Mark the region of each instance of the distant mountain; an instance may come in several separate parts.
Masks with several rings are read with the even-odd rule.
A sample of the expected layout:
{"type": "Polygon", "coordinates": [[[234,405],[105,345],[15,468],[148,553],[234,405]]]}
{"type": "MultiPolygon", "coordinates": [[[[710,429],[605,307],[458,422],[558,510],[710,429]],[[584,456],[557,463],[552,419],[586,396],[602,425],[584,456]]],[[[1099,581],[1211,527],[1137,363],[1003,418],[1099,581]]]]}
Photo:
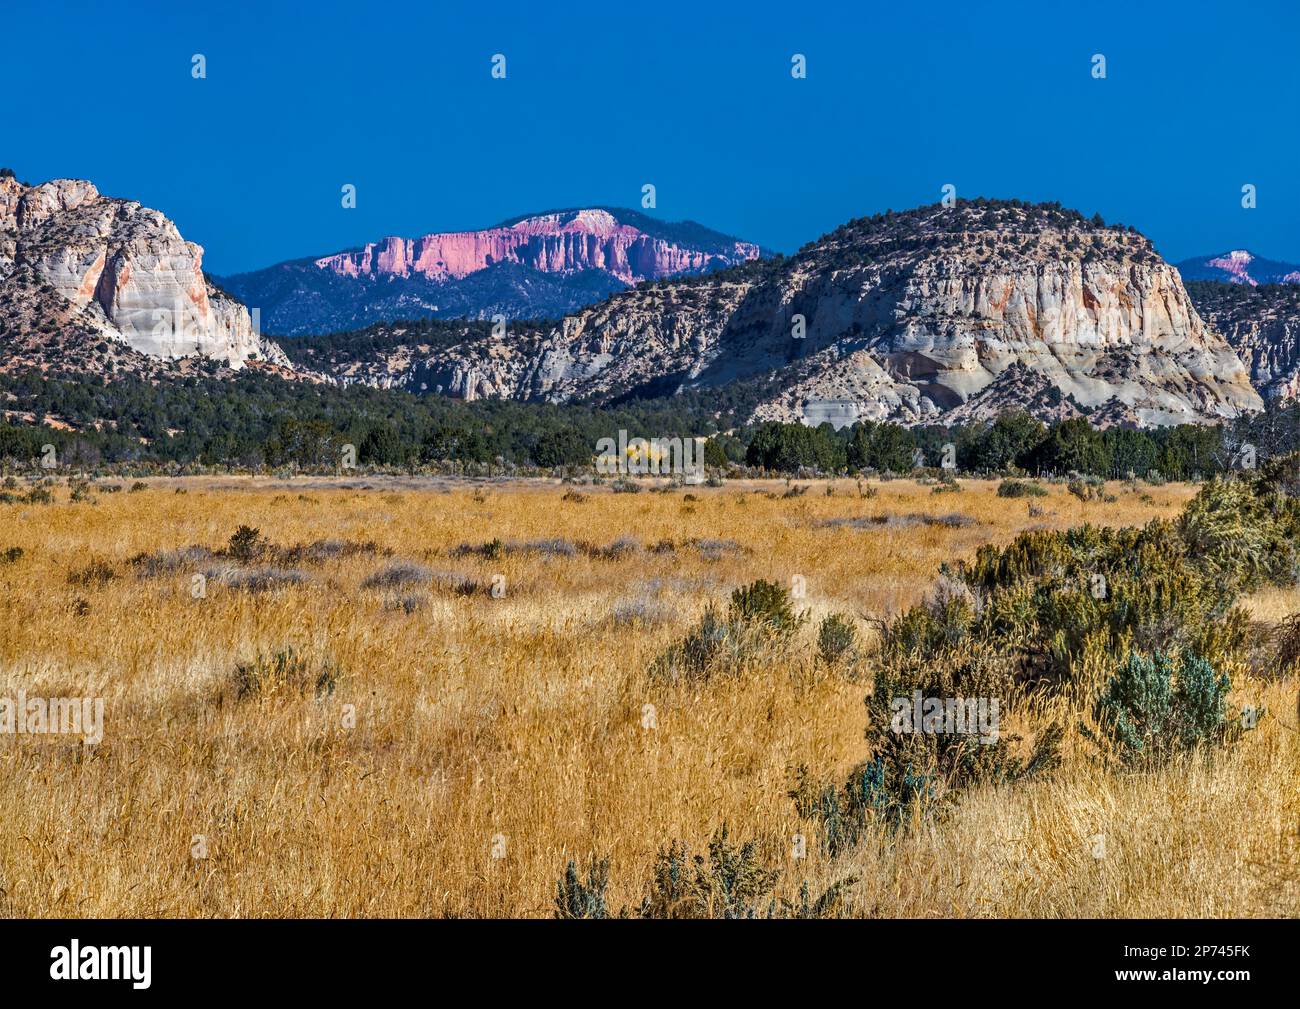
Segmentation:
{"type": "Polygon", "coordinates": [[[691,222],[666,223],[626,209],[596,207],[555,211],[515,218],[481,231],[434,233],[415,239],[389,237],[364,247],[322,257],[295,261],[221,279],[221,284],[248,305],[259,308],[264,330],[281,335],[319,334],[367,326],[376,322],[436,317],[486,319],[498,314],[514,319],[556,318],[580,309],[640,281],[708,272],[760,257],[764,250],[691,222]]]}
{"type": "Polygon", "coordinates": [[[1300,265],[1263,259],[1245,250],[1234,250],[1212,256],[1194,258],[1178,263],[1177,267],[1185,281],[1213,281],[1254,286],[1262,284],[1300,283],[1300,265]]]}
{"type": "Polygon", "coordinates": [[[1184,282],[1140,234],[1052,205],[978,199],[853,220],[788,257],[760,255],[761,249],[690,224],[664,225],[634,213],[597,208],[529,216],[489,230],[401,239],[217,282],[202,273],[202,248],[184,240],[166,216],[132,201],[103,197],[89,181],[58,180],[33,187],[0,176],[0,371],[174,377],[251,367],[305,380],[365,385],[468,399],[495,398],[603,405],[689,393],[729,403],[750,421],[887,420],[909,425],[980,422],[1017,407],[1049,420],[1084,415],[1096,423],[1147,426],[1233,418],[1300,391],[1300,284],[1251,286],[1268,273],[1240,254],[1236,284],[1184,282]],[[263,315],[331,331],[285,338],[283,346],[261,337],[234,292],[256,303],[262,294],[263,315]],[[482,317],[500,313],[509,318],[503,333],[482,317]],[[400,321],[358,322],[392,312],[400,321]]]}
{"type": "Polygon", "coordinates": [[[557,324],[512,324],[502,337],[485,328],[379,326],[353,338],[335,338],[310,364],[348,381],[475,399],[487,397],[604,403],[761,382],[765,389],[750,418],[812,421],[829,416],[919,424],[986,418],[1007,407],[1022,406],[1048,416],[1089,415],[1099,422],[1150,426],[1236,417],[1263,405],[1231,347],[1195,312],[1178,275],[1137,231],[1106,226],[1055,204],[976,200],[854,220],[788,258],[764,259],[712,273],[643,284],[569,315],[557,324]]]}

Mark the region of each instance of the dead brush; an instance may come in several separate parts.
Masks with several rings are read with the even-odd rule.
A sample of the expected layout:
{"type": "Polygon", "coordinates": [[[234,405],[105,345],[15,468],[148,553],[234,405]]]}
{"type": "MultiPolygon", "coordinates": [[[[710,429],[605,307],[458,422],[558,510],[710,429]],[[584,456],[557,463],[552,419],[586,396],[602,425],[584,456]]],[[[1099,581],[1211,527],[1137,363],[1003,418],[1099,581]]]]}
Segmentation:
{"type": "Polygon", "coordinates": [[[1275,643],[1274,658],[1271,675],[1277,678],[1282,678],[1294,673],[1300,661],[1300,611],[1287,616],[1278,626],[1273,633],[1275,643]]]}
{"type": "Polygon", "coordinates": [[[377,589],[390,590],[420,585],[428,585],[433,577],[430,570],[422,566],[407,562],[391,564],[367,577],[361,583],[362,589],[377,589]]]}
{"type": "Polygon", "coordinates": [[[106,585],[117,577],[116,572],[112,565],[103,559],[96,558],[83,567],[69,571],[67,578],[67,584],[87,588],[100,588],[106,585]]]}

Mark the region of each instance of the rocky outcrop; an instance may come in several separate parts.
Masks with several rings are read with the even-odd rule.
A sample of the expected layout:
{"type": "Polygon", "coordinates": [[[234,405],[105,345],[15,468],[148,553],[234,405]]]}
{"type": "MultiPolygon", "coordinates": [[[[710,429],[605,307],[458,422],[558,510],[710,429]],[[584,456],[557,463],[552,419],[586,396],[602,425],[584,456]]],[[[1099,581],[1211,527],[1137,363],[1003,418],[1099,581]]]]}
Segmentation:
{"type": "Polygon", "coordinates": [[[448,377],[442,386],[457,393],[559,401],[581,398],[600,402],[743,382],[763,387],[753,417],[792,420],[821,415],[827,401],[863,418],[912,424],[941,422],[975,400],[981,417],[1025,401],[1149,425],[1218,420],[1261,409],[1262,403],[1234,350],[1197,315],[1176,272],[1135,232],[1096,224],[1058,206],[980,201],[854,221],[784,260],[764,260],[726,271],[625,291],[528,337],[496,346],[482,336],[430,349],[410,371],[448,377]]]}
{"type": "Polygon", "coordinates": [[[1253,385],[1266,400],[1281,400],[1300,396],[1300,284],[1281,284],[1254,286],[1203,281],[1188,283],[1187,289],[1200,315],[1227,340],[1248,369],[1253,385]]]}
{"type": "Polygon", "coordinates": [[[28,188],[11,178],[0,178],[0,288],[29,270],[78,311],[78,318],[96,334],[158,358],[207,357],[238,369],[252,358],[288,365],[281,349],[258,335],[244,306],[208,281],[202,270],[202,247],[184,240],[168,217],[132,201],[103,197],[89,181],[62,179],[28,188]]]}
{"type": "Polygon", "coordinates": [[[286,335],[334,332],[386,321],[436,317],[486,319],[500,314],[510,319],[555,318],[578,310],[638,282],[709,272],[760,257],[760,248],[691,223],[665,223],[629,210],[593,208],[532,215],[479,231],[428,234],[420,238],[389,237],[356,250],[284,264],[223,279],[222,283],[247,304],[259,307],[269,332],[286,335]]]}

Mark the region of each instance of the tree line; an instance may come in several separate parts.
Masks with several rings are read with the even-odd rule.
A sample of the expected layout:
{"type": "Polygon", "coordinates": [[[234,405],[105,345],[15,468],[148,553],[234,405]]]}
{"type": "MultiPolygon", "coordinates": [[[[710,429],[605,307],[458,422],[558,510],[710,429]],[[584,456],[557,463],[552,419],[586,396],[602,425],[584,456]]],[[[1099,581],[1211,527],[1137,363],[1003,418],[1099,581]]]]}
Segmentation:
{"type": "Polygon", "coordinates": [[[1111,478],[1158,473],[1170,480],[1206,476],[1241,464],[1246,456],[1261,458],[1300,447],[1300,407],[1286,404],[1226,425],[1190,425],[1144,430],[1094,428],[1083,416],[1047,425],[1022,412],[1007,412],[992,423],[908,428],[888,422],[860,422],[839,430],[781,422],[743,423],[752,410],[753,390],[719,390],[606,406],[459,400],[358,386],[336,388],[246,371],[229,380],[198,375],[160,384],[136,379],[53,379],[34,373],[0,376],[0,394],[9,419],[0,421],[0,459],[25,465],[40,458],[43,445],[53,444],[60,460],[83,465],[134,464],[227,466],[244,469],[337,467],[345,446],[352,446],[358,465],[409,467],[449,463],[580,469],[592,465],[598,441],[626,430],[631,438],[706,437],[705,464],[721,470],[734,465],[781,473],[907,472],[915,468],[948,465],[967,473],[1082,473],[1111,478]]]}

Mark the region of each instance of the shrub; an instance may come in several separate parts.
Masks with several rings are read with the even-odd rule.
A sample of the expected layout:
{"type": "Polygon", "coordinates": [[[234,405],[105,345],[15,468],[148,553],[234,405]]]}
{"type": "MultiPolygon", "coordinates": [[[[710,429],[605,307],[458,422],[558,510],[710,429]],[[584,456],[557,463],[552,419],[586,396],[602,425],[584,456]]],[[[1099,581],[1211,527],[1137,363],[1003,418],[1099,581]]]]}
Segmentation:
{"type": "Polygon", "coordinates": [[[759,579],[749,585],[734,590],[731,599],[731,615],[736,619],[750,626],[761,627],[779,635],[788,635],[798,628],[805,618],[794,613],[788,590],[778,584],[759,579]]]}
{"type": "Polygon", "coordinates": [[[772,889],[779,875],[777,871],[765,868],[758,861],[754,842],[749,841],[738,847],[728,842],[728,832],[725,824],[710,841],[707,860],[701,855],[691,856],[685,844],[674,842],[660,852],[655,863],[650,891],[642,903],[638,916],[644,918],[673,919],[732,919],[761,917],[761,901],[772,889]]]}
{"type": "Polygon", "coordinates": [[[1104,481],[1097,477],[1091,476],[1083,476],[1073,475],[1067,486],[1068,492],[1085,502],[1101,499],[1104,495],[1104,481]]]}
{"type": "Polygon", "coordinates": [[[937,485],[933,487],[931,493],[936,494],[944,493],[961,492],[963,488],[952,473],[946,469],[941,469],[937,477],[937,485]]]}
{"type": "Polygon", "coordinates": [[[827,665],[835,666],[844,660],[853,656],[856,650],[856,630],[853,624],[841,614],[834,613],[825,617],[819,627],[817,646],[819,659],[827,665]]]}
{"type": "Polygon", "coordinates": [[[268,657],[259,654],[252,662],[238,664],[232,678],[237,700],[253,697],[268,697],[284,691],[300,693],[312,688],[317,698],[334,693],[341,672],[332,660],[327,659],[318,666],[302,653],[290,646],[268,657]]]}
{"type": "MultiPolygon", "coordinates": [[[[758,845],[752,840],[739,845],[731,841],[725,824],[712,836],[706,855],[692,854],[686,844],[675,840],[658,852],[651,873],[651,880],[639,907],[620,909],[618,918],[673,919],[835,918],[851,914],[846,892],[857,877],[841,878],[814,899],[806,881],[801,885],[797,902],[773,895],[781,871],[761,858],[758,845]]],[[[605,894],[608,882],[608,860],[591,858],[584,880],[571,860],[556,887],[555,917],[565,919],[602,919],[611,917],[605,894]]]]}
{"type": "MultiPolygon", "coordinates": [[[[1008,652],[1019,663],[1021,682],[1064,681],[1073,675],[1076,663],[1088,649],[1097,649],[1117,660],[1131,650],[1158,651],[1192,650],[1220,664],[1245,647],[1246,615],[1233,607],[1239,586],[1193,555],[1175,523],[1155,519],[1144,528],[1104,529],[1086,525],[1065,531],[1040,530],[1023,533],[1006,547],[981,546],[973,563],[958,565],[957,575],[982,599],[980,613],[967,629],[971,636],[1008,652]]],[[[923,630],[929,625],[914,615],[906,619],[923,630]]]]}
{"type": "Polygon", "coordinates": [[[231,557],[242,562],[252,561],[259,557],[266,548],[266,542],[261,536],[260,529],[246,525],[240,525],[228,541],[227,554],[231,557]]]}
{"type": "Polygon", "coordinates": [[[1049,492],[1039,484],[1034,482],[1014,479],[1009,479],[1001,481],[996,494],[1001,498],[1046,497],[1049,492]]]}
{"type": "Polygon", "coordinates": [[[210,580],[214,580],[235,590],[258,594],[285,587],[302,584],[308,581],[308,577],[300,570],[272,567],[251,569],[234,569],[230,568],[210,570],[204,574],[210,580]]]}
{"type": "Polygon", "coordinates": [[[1178,529],[1190,558],[1210,575],[1239,591],[1253,590],[1264,580],[1294,582],[1296,569],[1294,501],[1276,502],[1258,492],[1267,488],[1239,479],[1216,478],[1205,484],[1178,519],[1178,529]]]}
{"type": "Polygon", "coordinates": [[[110,564],[101,559],[95,559],[84,567],[70,571],[67,577],[68,584],[86,587],[101,587],[116,577],[116,572],[110,564]]]}
{"type": "Polygon", "coordinates": [[[715,607],[710,604],[697,625],[690,631],[682,642],[672,647],[657,658],[651,668],[651,675],[671,680],[706,678],[723,655],[729,652],[733,658],[741,658],[744,646],[737,639],[731,624],[721,619],[715,607]]]}
{"type": "Polygon", "coordinates": [[[7,564],[11,564],[16,562],[24,556],[24,551],[22,547],[12,546],[0,553],[0,563],[7,564]]]}
{"type": "Polygon", "coordinates": [[[707,608],[701,619],[682,642],[670,648],[656,659],[650,670],[652,675],[672,681],[706,679],[718,672],[735,672],[756,655],[787,643],[807,616],[794,614],[787,589],[762,579],[733,591],[730,605],[724,617],[713,604],[707,608]]]}
{"type": "Polygon", "coordinates": [[[200,562],[210,560],[213,555],[210,549],[198,545],[193,545],[187,548],[160,551],[150,554],[140,553],[131,558],[129,563],[137,571],[137,577],[156,577],[173,573],[190,568],[200,562]]]}
{"type": "Polygon", "coordinates": [[[430,570],[418,565],[409,563],[392,564],[365,578],[360,585],[364,589],[394,589],[414,585],[429,584],[431,580],[430,570]]]}
{"type": "MultiPolygon", "coordinates": [[[[867,698],[868,718],[867,736],[873,757],[857,768],[842,792],[842,806],[848,816],[870,816],[892,830],[905,825],[914,814],[923,815],[978,783],[1017,780],[1056,767],[1062,731],[1054,723],[1040,733],[1027,759],[1012,755],[1020,739],[999,730],[1000,718],[1017,695],[1015,658],[982,641],[964,640],[943,644],[943,635],[917,634],[915,628],[905,627],[901,633],[892,625],[887,631],[872,691],[867,698]],[[914,704],[918,694],[923,704],[935,703],[941,721],[951,705],[953,726],[926,727],[932,708],[923,707],[923,725],[912,725],[914,704]],[[990,724],[979,724],[983,716],[990,724]]],[[[944,604],[946,614],[963,604],[949,601],[944,604]]]]}
{"type": "Polygon", "coordinates": [[[1284,676],[1295,671],[1296,666],[1300,663],[1300,612],[1288,616],[1282,621],[1277,630],[1277,644],[1274,664],[1277,675],[1284,676]]]}
{"type": "Polygon", "coordinates": [[[605,892],[608,883],[609,865],[608,859],[597,860],[593,855],[589,865],[585,882],[579,877],[575,863],[569,860],[564,877],[558,882],[555,903],[555,917],[561,919],[604,919],[609,917],[606,901],[605,892]]]}
{"type": "Polygon", "coordinates": [[[267,547],[279,562],[289,564],[311,563],[315,564],[357,556],[390,556],[393,551],[389,548],[382,547],[373,541],[357,541],[337,539],[320,539],[305,543],[298,543],[286,548],[282,547],[267,547]]]}
{"type": "Polygon", "coordinates": [[[1100,739],[1124,765],[1147,767],[1162,764],[1176,753],[1201,746],[1222,744],[1235,734],[1235,726],[1226,717],[1226,698],[1231,686],[1229,676],[1217,673],[1205,659],[1189,652],[1182,655],[1177,667],[1167,654],[1156,652],[1148,656],[1132,652],[1114,674],[1093,708],[1093,716],[1101,731],[1100,739]]]}
{"type": "Polygon", "coordinates": [[[451,551],[451,556],[455,557],[468,556],[477,556],[487,560],[494,560],[499,558],[507,552],[507,547],[498,537],[480,545],[462,543],[451,551]]]}

